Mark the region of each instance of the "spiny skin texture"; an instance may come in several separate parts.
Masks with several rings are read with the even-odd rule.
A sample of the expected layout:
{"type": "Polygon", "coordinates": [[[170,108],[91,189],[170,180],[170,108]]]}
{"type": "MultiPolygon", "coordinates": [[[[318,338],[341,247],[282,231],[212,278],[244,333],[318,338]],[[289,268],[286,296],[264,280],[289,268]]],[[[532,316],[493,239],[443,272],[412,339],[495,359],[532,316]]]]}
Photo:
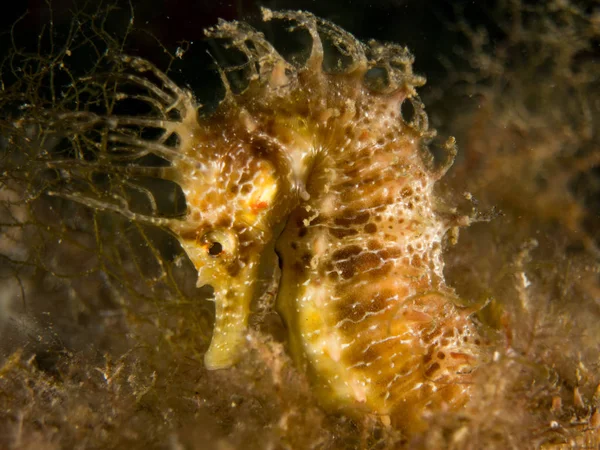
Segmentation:
{"type": "MultiPolygon", "coordinates": [[[[201,277],[204,282],[216,284],[217,302],[227,301],[217,313],[217,327],[207,362],[212,367],[211,359],[234,361],[238,342],[228,347],[218,347],[224,327],[243,327],[247,319],[226,309],[243,297],[245,303],[252,288],[251,272],[262,249],[274,236],[283,271],[276,304],[288,327],[293,357],[306,367],[323,402],[333,408],[390,415],[396,424],[418,430],[421,416],[426,408],[457,407],[468,399],[468,374],[477,363],[479,339],[467,314],[453,304],[453,292],[443,282],[441,244],[448,225],[434,213],[433,184],[442,174],[427,166],[425,143],[430,136],[425,115],[413,89],[425,81],[411,73],[412,57],[405,48],[375,44],[367,47],[336,27],[306,14],[265,13],[265,18],[291,19],[310,33],[313,42],[310,56],[303,67],[296,69],[283,60],[258,33],[241,23],[222,23],[208,35],[228,39],[261,68],[244,93],[235,97],[230,92],[216,114],[202,126],[215,134],[200,141],[215,143],[212,151],[196,141],[190,153],[217,155],[219,162],[211,161],[216,189],[195,185],[184,190],[192,215],[212,216],[208,224],[236,233],[255,259],[234,252],[248,288],[238,286],[231,304],[218,291],[221,277],[236,280],[237,266],[229,274],[217,273],[218,281],[201,277]],[[353,58],[350,66],[339,73],[327,74],[322,71],[323,49],[318,30],[353,58]],[[412,100],[416,115],[412,123],[401,120],[400,105],[412,100]],[[379,70],[387,76],[387,83],[369,82],[369,76],[377,78],[379,70]],[[287,217],[287,225],[279,238],[273,232],[287,217]],[[253,235],[244,243],[248,227],[253,235]]],[[[214,264],[204,260],[196,266],[202,273],[214,264]]],[[[193,247],[188,239],[183,246],[193,247]]]]}
{"type": "MultiPolygon", "coordinates": [[[[162,103],[162,119],[115,118],[108,121],[113,131],[108,139],[146,148],[170,160],[172,167],[161,169],[160,176],[181,186],[188,210],[181,219],[151,220],[172,230],[198,271],[198,285],[210,284],[215,290],[216,318],[213,337],[204,361],[208,369],[231,367],[243,351],[251,302],[262,294],[257,288],[260,275],[273,270],[275,246],[282,269],[276,305],[288,328],[291,356],[306,370],[324,406],[356,415],[372,413],[410,432],[423,429],[425,411],[460,407],[468,400],[470,374],[481,359],[479,338],[467,312],[457,308],[454,293],[443,280],[442,239],[451,224],[437,215],[433,186],[448,166],[434,170],[426,145],[433,135],[415,89],[425,81],[411,72],[413,59],[407,49],[395,45],[364,44],[332,24],[305,13],[277,13],[264,10],[264,20],[284,20],[309,34],[313,42],[308,60],[296,66],[283,59],[264,37],[244,23],[223,22],[206,33],[211,37],[224,40],[247,57],[248,87],[238,95],[231,91],[225,68],[221,72],[226,95],[213,115],[200,117],[193,98],[144,60],[125,57],[125,62],[140,73],[149,71],[164,84],[161,90],[129,76],[162,103]],[[161,127],[164,132],[158,143],[128,136],[126,125],[161,127]],[[325,38],[346,59],[329,72],[323,71],[325,38]],[[415,115],[410,121],[401,116],[401,104],[411,104],[415,115]],[[175,146],[168,144],[171,134],[177,137],[175,146]]],[[[453,142],[448,143],[448,153],[453,156],[453,142]]]]}

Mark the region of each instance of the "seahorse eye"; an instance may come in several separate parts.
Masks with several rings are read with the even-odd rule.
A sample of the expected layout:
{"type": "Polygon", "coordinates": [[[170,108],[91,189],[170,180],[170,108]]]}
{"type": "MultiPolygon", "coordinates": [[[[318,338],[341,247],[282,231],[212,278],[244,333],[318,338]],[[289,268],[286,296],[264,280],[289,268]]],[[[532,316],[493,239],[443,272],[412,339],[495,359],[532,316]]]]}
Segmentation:
{"type": "Polygon", "coordinates": [[[221,254],[223,250],[223,248],[222,244],[216,241],[213,242],[209,244],[208,253],[212,256],[217,256],[221,254]]]}
{"type": "Polygon", "coordinates": [[[213,257],[229,255],[233,254],[237,249],[238,240],[234,233],[228,230],[222,229],[217,229],[207,232],[202,236],[201,241],[208,254],[213,257]]]}

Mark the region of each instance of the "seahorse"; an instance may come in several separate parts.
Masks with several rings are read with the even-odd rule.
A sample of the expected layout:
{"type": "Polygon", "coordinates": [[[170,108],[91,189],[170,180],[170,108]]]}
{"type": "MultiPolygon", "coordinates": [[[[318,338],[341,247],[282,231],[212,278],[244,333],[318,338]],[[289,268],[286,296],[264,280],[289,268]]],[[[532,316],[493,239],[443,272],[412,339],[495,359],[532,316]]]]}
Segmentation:
{"type": "MultiPolygon", "coordinates": [[[[481,360],[480,336],[468,310],[460,307],[454,291],[444,283],[442,249],[444,237],[453,223],[438,213],[434,185],[445,173],[455,153],[453,140],[447,142],[448,163],[436,166],[427,147],[434,135],[416,89],[424,84],[424,78],[413,73],[413,57],[406,47],[372,41],[365,45],[334,24],[304,12],[276,12],[263,9],[264,21],[281,20],[310,36],[309,54],[304,62],[288,62],[263,35],[244,22],[222,22],[205,32],[210,38],[223,39],[245,55],[248,84],[240,93],[231,88],[226,67],[219,70],[226,94],[212,115],[200,115],[193,94],[179,87],[147,60],[121,55],[121,62],[139,74],[126,76],[126,80],[144,90],[160,116],[91,118],[106,125],[108,141],[154,153],[168,159],[172,166],[160,169],[160,176],[181,186],[187,206],[183,217],[150,220],[171,230],[198,271],[198,286],[209,284],[214,288],[215,324],[212,339],[204,360],[208,370],[224,369],[236,363],[244,349],[252,300],[261,295],[257,281],[261,273],[272,268],[276,254],[282,271],[275,305],[289,331],[289,350],[298,367],[305,371],[324,407],[354,415],[373,414],[406,430],[421,430],[426,411],[461,407],[469,398],[470,378],[481,360]],[[164,132],[160,140],[145,139],[126,131],[132,126],[160,128],[164,132]],[[336,64],[324,71],[327,44],[341,55],[336,64]],[[142,77],[150,72],[153,81],[142,77]]],[[[137,220],[141,216],[110,205],[67,194],[94,207],[116,209],[137,220]]]]}

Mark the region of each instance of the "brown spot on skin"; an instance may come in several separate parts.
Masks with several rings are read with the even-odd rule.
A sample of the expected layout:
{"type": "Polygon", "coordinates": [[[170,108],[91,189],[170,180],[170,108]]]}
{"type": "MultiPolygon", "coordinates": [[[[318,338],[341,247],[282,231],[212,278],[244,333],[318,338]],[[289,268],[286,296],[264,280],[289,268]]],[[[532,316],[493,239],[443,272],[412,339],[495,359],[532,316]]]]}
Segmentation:
{"type": "Polygon", "coordinates": [[[429,378],[437,371],[440,369],[440,364],[436,362],[437,363],[433,363],[425,372],[425,376],[429,378]]]}
{"type": "Polygon", "coordinates": [[[435,338],[439,336],[440,332],[440,330],[439,329],[435,329],[428,333],[423,335],[422,338],[423,342],[426,344],[430,343],[435,338]]]}
{"type": "Polygon", "coordinates": [[[363,249],[357,245],[349,245],[333,252],[332,257],[333,261],[337,261],[350,258],[350,257],[361,253],[363,249]]]}
{"type": "Polygon", "coordinates": [[[357,321],[364,317],[365,314],[370,312],[373,313],[383,310],[387,305],[387,299],[390,297],[381,296],[361,298],[360,295],[350,293],[345,295],[339,305],[336,315],[338,321],[345,319],[349,319],[353,321],[357,321]]]}
{"type": "Polygon", "coordinates": [[[387,261],[384,265],[378,268],[374,269],[371,270],[368,274],[371,279],[375,280],[388,274],[389,274],[393,267],[393,263],[387,261]]]}
{"type": "Polygon", "coordinates": [[[402,256],[403,254],[402,250],[399,248],[392,247],[390,248],[383,249],[378,252],[378,255],[384,260],[386,260],[398,258],[402,256]]]}
{"type": "Polygon", "coordinates": [[[431,351],[424,355],[423,360],[424,364],[425,364],[429,363],[432,359],[432,355],[431,351]]]}
{"type": "Polygon", "coordinates": [[[381,264],[381,260],[376,254],[368,252],[370,253],[363,253],[359,255],[352,259],[355,265],[357,271],[364,272],[373,269],[377,267],[381,264]]]}
{"type": "Polygon", "coordinates": [[[377,226],[373,223],[369,223],[365,225],[364,230],[367,233],[372,234],[376,232],[377,230],[377,226]]]}
{"type": "Polygon", "coordinates": [[[358,245],[352,245],[336,251],[332,256],[334,260],[338,261],[336,266],[345,280],[351,278],[357,273],[363,273],[371,271],[379,267],[382,263],[381,259],[377,254],[370,252],[364,252],[358,245]]]}
{"type": "Polygon", "coordinates": [[[354,229],[336,228],[329,228],[328,230],[331,235],[339,239],[342,239],[346,237],[351,236],[358,234],[358,231],[354,229]]]}
{"type": "Polygon", "coordinates": [[[418,255],[414,255],[411,261],[411,265],[416,268],[422,268],[424,265],[422,260],[420,256],[417,254],[418,255]]]}
{"type": "Polygon", "coordinates": [[[348,279],[352,278],[355,274],[356,273],[356,269],[354,263],[349,260],[344,260],[336,264],[337,269],[341,272],[341,274],[342,278],[347,280],[348,279]]]}
{"type": "Polygon", "coordinates": [[[367,244],[367,248],[370,250],[377,250],[383,248],[383,244],[380,241],[372,239],[370,240],[369,240],[367,244]]]}
{"type": "Polygon", "coordinates": [[[343,226],[357,225],[367,223],[371,215],[367,212],[357,212],[353,210],[346,210],[341,216],[334,219],[334,222],[336,225],[343,226]]]}
{"type": "Polygon", "coordinates": [[[356,321],[363,317],[364,313],[365,313],[364,306],[361,301],[358,300],[354,294],[350,293],[344,297],[342,301],[338,304],[336,317],[337,316],[337,321],[347,319],[354,321],[356,321]]]}
{"type": "Polygon", "coordinates": [[[253,174],[249,171],[243,171],[238,181],[239,184],[242,185],[250,181],[253,174]]]}
{"type": "MultiPolygon", "coordinates": [[[[220,217],[215,223],[215,228],[226,228],[231,229],[232,227],[235,231],[239,233],[239,228],[235,228],[233,227],[232,221],[230,217],[220,217]]],[[[240,238],[241,240],[241,235],[240,238]]]]}

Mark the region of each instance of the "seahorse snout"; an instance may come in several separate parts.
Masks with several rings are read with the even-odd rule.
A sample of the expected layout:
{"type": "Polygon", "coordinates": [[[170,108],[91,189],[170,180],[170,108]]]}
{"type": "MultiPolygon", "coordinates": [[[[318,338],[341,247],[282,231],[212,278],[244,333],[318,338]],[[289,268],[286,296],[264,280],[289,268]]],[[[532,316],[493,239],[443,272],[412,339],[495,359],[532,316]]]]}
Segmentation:
{"type": "Polygon", "coordinates": [[[226,230],[221,231],[217,230],[208,233],[198,244],[199,249],[192,259],[198,271],[197,286],[210,285],[214,288],[215,316],[215,322],[213,334],[209,349],[205,355],[205,365],[207,369],[212,370],[229,367],[236,363],[241,351],[245,338],[250,310],[250,304],[254,295],[262,251],[257,247],[250,253],[240,253],[238,247],[240,242],[234,234],[226,230]]]}

